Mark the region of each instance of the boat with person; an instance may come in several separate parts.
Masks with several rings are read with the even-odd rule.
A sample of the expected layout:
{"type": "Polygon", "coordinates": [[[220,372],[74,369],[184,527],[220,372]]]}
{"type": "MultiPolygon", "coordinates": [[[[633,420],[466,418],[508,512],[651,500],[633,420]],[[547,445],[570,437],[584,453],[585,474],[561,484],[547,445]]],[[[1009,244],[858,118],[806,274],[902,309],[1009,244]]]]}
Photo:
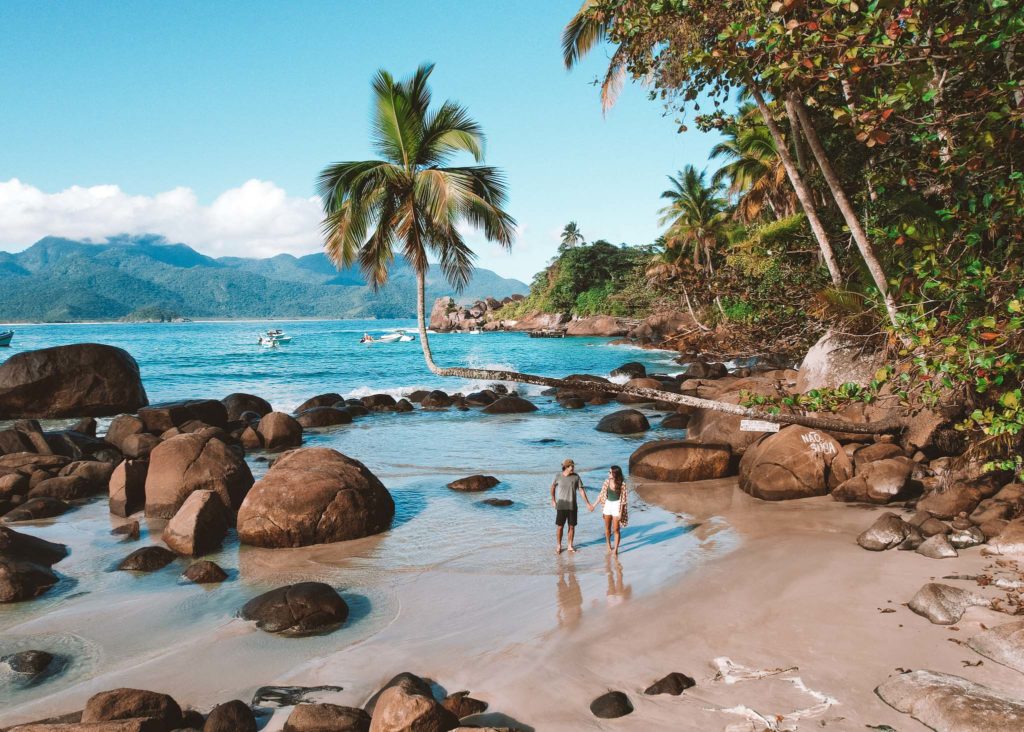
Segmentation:
{"type": "Polygon", "coordinates": [[[265,347],[276,347],[283,344],[291,343],[292,337],[285,334],[283,330],[279,329],[273,329],[268,331],[265,335],[260,335],[258,340],[259,344],[265,347]]]}
{"type": "Polygon", "coordinates": [[[8,330],[6,331],[0,331],[0,347],[6,347],[10,346],[12,340],[14,335],[14,330],[8,330]]]}

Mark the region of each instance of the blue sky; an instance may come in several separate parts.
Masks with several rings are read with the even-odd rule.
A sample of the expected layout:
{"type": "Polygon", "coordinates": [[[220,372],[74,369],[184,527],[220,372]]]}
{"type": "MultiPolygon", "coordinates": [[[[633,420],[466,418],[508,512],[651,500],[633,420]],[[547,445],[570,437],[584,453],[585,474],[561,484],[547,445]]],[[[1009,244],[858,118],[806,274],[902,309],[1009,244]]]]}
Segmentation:
{"type": "Polygon", "coordinates": [[[523,227],[511,256],[481,243],[479,264],[525,280],[555,252],[558,231],[569,219],[577,220],[586,237],[645,244],[657,235],[658,198],[668,175],[689,162],[704,168],[713,137],[694,131],[679,135],[674,120],[639,87],[629,86],[609,114],[603,117],[594,80],[604,71],[607,55],[600,50],[570,74],[561,66],[559,40],[563,25],[579,6],[577,0],[525,0],[503,3],[438,0],[434,2],[50,2],[4,0],[4,40],[0,47],[0,228],[0,249],[17,252],[43,233],[98,237],[123,231],[156,230],[214,255],[317,251],[314,191],[316,173],[327,162],[372,157],[368,139],[371,77],[382,66],[403,77],[427,59],[437,64],[432,80],[435,98],[454,98],[468,107],[488,135],[487,162],[505,169],[511,190],[509,209],[523,227]]]}

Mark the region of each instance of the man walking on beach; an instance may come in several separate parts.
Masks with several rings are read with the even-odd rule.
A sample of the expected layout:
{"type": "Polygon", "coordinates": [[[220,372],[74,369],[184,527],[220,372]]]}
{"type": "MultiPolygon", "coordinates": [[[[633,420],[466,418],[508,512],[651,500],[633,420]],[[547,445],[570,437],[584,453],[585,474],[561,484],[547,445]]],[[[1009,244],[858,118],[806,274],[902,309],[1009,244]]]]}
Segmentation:
{"type": "Polygon", "coordinates": [[[562,462],[562,470],[554,479],[551,485],[551,502],[556,511],[557,541],[556,554],[561,554],[562,544],[563,527],[568,523],[568,550],[571,554],[576,552],[574,545],[574,534],[577,521],[577,502],[576,495],[577,491],[582,495],[589,509],[591,505],[581,479],[575,471],[574,460],[567,459],[562,462]]]}

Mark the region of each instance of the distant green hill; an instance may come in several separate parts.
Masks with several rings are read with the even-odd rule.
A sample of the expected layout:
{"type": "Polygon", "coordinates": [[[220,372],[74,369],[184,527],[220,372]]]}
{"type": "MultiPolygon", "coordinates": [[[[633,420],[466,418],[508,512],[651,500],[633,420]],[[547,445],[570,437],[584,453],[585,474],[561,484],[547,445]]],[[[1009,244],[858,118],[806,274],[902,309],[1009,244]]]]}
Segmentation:
{"type": "MultiPolygon", "coordinates": [[[[396,260],[390,283],[374,293],[356,269],[336,270],[323,253],[297,257],[285,254],[265,259],[228,257],[213,259],[183,244],[172,244],[155,235],[132,237],[116,237],[99,244],[49,237],[16,254],[0,252],[0,322],[43,321],[113,320],[144,313],[163,312],[191,318],[312,317],[412,317],[415,313],[415,277],[405,261],[396,260]]],[[[500,277],[492,271],[479,268],[459,300],[466,303],[490,296],[500,298],[528,291],[524,282],[500,277]]],[[[452,293],[435,266],[427,275],[428,299],[452,293]]]]}

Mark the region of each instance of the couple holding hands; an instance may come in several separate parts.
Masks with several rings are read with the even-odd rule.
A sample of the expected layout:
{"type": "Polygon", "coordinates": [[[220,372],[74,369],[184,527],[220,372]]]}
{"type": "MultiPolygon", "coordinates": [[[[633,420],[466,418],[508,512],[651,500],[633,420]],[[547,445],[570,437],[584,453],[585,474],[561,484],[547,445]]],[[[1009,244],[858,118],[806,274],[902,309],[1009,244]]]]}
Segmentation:
{"type": "Polygon", "coordinates": [[[562,462],[562,470],[554,479],[551,485],[551,502],[556,511],[557,541],[556,555],[562,552],[562,538],[564,525],[568,524],[568,551],[575,554],[574,537],[577,520],[577,491],[581,494],[589,509],[592,513],[598,504],[603,504],[602,514],[604,518],[606,546],[609,551],[617,556],[621,538],[621,528],[628,524],[627,497],[628,491],[620,466],[612,465],[597,498],[593,504],[589,500],[580,477],[575,471],[574,460],[567,459],[562,462]],[[615,539],[613,547],[611,540],[613,532],[615,539]]]}

